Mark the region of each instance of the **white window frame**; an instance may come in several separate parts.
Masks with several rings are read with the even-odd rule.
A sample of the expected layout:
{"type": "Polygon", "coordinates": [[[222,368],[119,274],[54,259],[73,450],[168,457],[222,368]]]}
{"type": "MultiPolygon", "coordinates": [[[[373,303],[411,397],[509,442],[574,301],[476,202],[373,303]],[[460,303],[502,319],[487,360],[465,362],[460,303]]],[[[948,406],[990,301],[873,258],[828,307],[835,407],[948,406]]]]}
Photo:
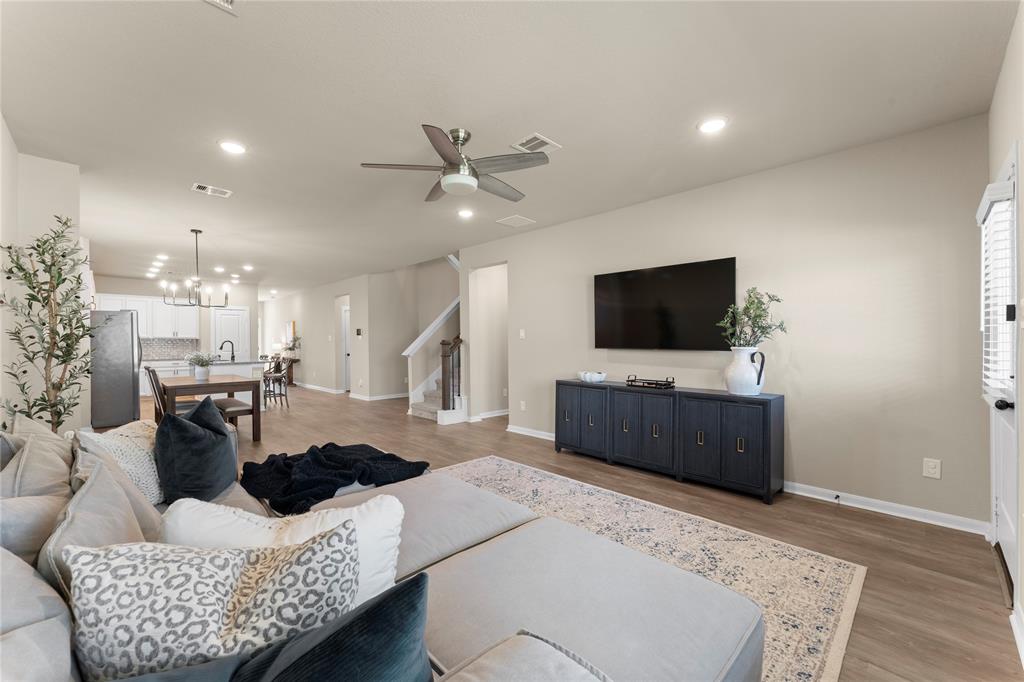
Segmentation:
{"type": "Polygon", "coordinates": [[[1017,366],[1017,322],[1006,322],[1006,306],[1017,306],[1017,237],[1018,221],[1016,201],[1016,144],[1001,169],[997,181],[987,186],[976,216],[980,230],[981,248],[980,295],[980,325],[982,336],[982,391],[984,400],[992,405],[999,399],[1015,402],[1017,366]]]}

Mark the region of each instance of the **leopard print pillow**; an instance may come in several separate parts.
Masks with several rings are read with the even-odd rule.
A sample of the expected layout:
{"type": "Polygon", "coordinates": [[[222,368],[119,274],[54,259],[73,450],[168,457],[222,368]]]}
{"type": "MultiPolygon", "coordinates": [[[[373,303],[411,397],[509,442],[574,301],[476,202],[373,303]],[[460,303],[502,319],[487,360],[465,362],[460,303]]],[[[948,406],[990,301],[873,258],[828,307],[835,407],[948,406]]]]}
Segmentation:
{"type": "Polygon", "coordinates": [[[351,520],[298,545],[213,550],[149,543],[123,544],[97,548],[67,547],[62,554],[71,571],[71,604],[75,621],[74,642],[81,671],[89,682],[117,679],[199,664],[213,659],[240,654],[246,659],[268,645],[335,620],[355,606],[359,564],[355,525],[351,520]]]}

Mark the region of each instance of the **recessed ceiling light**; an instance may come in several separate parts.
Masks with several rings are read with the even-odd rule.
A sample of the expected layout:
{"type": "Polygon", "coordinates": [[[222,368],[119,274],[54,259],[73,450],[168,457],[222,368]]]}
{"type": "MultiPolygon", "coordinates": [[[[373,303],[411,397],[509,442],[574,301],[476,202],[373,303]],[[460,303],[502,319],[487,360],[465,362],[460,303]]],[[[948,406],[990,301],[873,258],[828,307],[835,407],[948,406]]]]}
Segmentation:
{"type": "Polygon", "coordinates": [[[164,263],[158,260],[152,262],[151,265],[155,267],[161,267],[165,264],[164,263]]]}
{"type": "Polygon", "coordinates": [[[271,289],[270,292],[271,294],[275,295],[279,292],[275,289],[271,289]]]}
{"type": "Polygon", "coordinates": [[[462,209],[457,212],[460,218],[466,219],[471,218],[474,214],[473,210],[467,209],[462,209]]]}
{"type": "Polygon", "coordinates": [[[152,267],[148,269],[148,272],[152,273],[156,273],[159,272],[159,268],[153,267],[152,267]]]}
{"type": "Polygon", "coordinates": [[[252,265],[249,265],[247,264],[242,266],[244,271],[251,271],[254,269],[252,265]]]}
{"type": "Polygon", "coordinates": [[[246,151],[246,147],[242,144],[238,142],[229,140],[223,140],[219,142],[220,148],[225,152],[236,155],[244,154],[246,151]]]}
{"type": "Polygon", "coordinates": [[[230,277],[235,279],[239,278],[239,275],[235,273],[231,273],[230,276],[230,277]]]}
{"type": "Polygon", "coordinates": [[[148,278],[155,278],[156,274],[153,272],[148,272],[144,275],[148,278]]]}
{"type": "Polygon", "coordinates": [[[727,126],[728,120],[723,117],[714,117],[703,120],[697,127],[700,132],[710,135],[719,133],[727,126]]]}
{"type": "Polygon", "coordinates": [[[223,273],[225,269],[224,267],[220,266],[215,266],[213,270],[217,273],[223,273]]]}
{"type": "Polygon", "coordinates": [[[164,261],[165,261],[169,258],[167,255],[163,254],[159,254],[156,256],[157,260],[164,261]]]}

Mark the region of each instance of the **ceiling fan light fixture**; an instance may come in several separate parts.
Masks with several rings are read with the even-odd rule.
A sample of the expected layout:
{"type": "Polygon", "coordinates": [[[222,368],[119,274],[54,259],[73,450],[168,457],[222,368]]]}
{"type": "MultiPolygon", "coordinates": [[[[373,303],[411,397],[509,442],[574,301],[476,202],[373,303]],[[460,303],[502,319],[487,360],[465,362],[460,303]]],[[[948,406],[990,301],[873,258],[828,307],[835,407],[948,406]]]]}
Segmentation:
{"type": "Polygon", "coordinates": [[[476,191],[478,184],[477,178],[469,174],[455,173],[451,173],[442,176],[440,181],[442,189],[447,193],[458,196],[463,196],[471,194],[476,191]]]}

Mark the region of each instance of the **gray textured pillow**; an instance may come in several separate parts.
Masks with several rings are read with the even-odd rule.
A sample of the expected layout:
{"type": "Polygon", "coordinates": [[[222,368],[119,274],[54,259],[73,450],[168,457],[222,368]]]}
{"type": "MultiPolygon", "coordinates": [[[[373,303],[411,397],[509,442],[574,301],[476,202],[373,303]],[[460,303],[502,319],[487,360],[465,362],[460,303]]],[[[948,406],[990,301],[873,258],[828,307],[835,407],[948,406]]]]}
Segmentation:
{"type": "Polygon", "coordinates": [[[6,432],[0,432],[0,470],[6,467],[14,456],[24,445],[26,439],[6,432]]]}
{"type": "Polygon", "coordinates": [[[27,563],[34,564],[39,551],[51,534],[68,501],[67,496],[23,496],[0,499],[0,546],[14,554],[27,563]]]}
{"type": "Polygon", "coordinates": [[[358,586],[358,549],[354,522],[348,520],[336,528],[316,536],[301,544],[288,546],[211,550],[147,543],[97,548],[66,547],[63,555],[71,573],[71,603],[76,622],[74,638],[79,665],[87,681],[134,676],[204,663],[213,659],[236,655],[248,659],[262,647],[331,622],[353,608],[358,586]]]}
{"type": "Polygon", "coordinates": [[[66,508],[62,518],[39,552],[37,568],[42,576],[56,589],[66,596],[70,595],[70,574],[62,556],[62,550],[69,545],[91,548],[124,543],[137,543],[145,540],[129,501],[115,478],[103,464],[98,464],[85,484],[73,498],[66,508]]]}
{"type": "Polygon", "coordinates": [[[153,506],[163,503],[163,495],[154,457],[155,437],[157,426],[153,420],[139,420],[103,433],[98,433],[81,430],[76,434],[81,447],[90,452],[106,454],[115,461],[124,472],[129,480],[138,488],[153,506]]]}
{"type": "Polygon", "coordinates": [[[70,462],[71,442],[37,435],[32,435],[27,438],[25,444],[0,473],[0,497],[9,497],[51,495],[70,497],[70,462]]]}
{"type": "Polygon", "coordinates": [[[161,535],[163,523],[161,512],[147,500],[141,490],[131,481],[113,458],[108,455],[79,449],[71,479],[71,488],[76,491],[80,490],[98,465],[102,464],[117,482],[128,499],[146,541],[158,541],[161,535]]]}

